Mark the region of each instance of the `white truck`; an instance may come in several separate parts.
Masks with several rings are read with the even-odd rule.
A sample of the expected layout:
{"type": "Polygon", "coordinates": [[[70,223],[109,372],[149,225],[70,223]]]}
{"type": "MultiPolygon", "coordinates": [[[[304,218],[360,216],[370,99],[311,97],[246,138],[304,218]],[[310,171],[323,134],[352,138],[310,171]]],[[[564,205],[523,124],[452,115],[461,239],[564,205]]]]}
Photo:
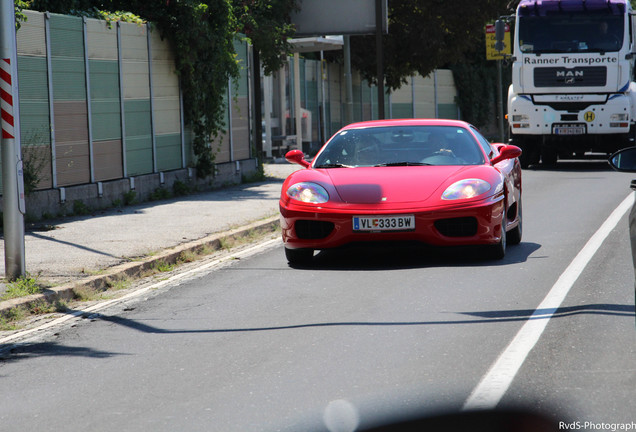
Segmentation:
{"type": "Polygon", "coordinates": [[[520,0],[515,17],[514,50],[512,58],[512,82],[508,94],[508,120],[511,142],[524,150],[521,160],[523,168],[539,162],[552,166],[557,160],[583,156],[588,152],[610,154],[621,148],[633,145],[636,119],[636,86],[633,75],[635,53],[634,40],[636,32],[630,0],[520,0]]]}

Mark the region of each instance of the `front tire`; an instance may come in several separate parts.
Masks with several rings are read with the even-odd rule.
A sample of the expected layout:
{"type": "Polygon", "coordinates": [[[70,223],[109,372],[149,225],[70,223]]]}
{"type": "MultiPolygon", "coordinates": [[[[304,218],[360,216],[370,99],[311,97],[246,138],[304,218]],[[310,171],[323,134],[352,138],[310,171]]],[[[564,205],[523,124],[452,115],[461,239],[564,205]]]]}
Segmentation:
{"type": "Polygon", "coordinates": [[[507,240],[508,244],[513,245],[517,245],[521,243],[522,237],[522,219],[523,221],[522,212],[522,203],[520,199],[518,202],[518,225],[507,233],[507,240]]]}
{"type": "Polygon", "coordinates": [[[507,244],[506,223],[506,218],[505,213],[502,217],[501,233],[500,240],[497,244],[489,246],[489,250],[488,251],[491,258],[496,260],[500,260],[504,258],[506,253],[507,244]]]}
{"type": "Polygon", "coordinates": [[[293,249],[285,248],[285,255],[287,260],[290,265],[299,265],[308,264],[313,259],[314,249],[293,249]]]}

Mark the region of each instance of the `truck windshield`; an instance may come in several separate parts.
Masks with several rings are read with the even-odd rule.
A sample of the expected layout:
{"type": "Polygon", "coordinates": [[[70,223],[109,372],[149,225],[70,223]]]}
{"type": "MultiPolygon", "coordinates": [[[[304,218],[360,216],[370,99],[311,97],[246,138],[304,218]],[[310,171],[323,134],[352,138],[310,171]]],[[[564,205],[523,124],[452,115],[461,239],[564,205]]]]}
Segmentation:
{"type": "Polygon", "coordinates": [[[620,50],[623,42],[624,27],[623,16],[606,13],[589,14],[581,12],[568,12],[551,14],[543,16],[530,16],[520,17],[518,22],[519,30],[519,40],[520,50],[524,53],[567,53],[590,52],[614,52],[620,50]]]}

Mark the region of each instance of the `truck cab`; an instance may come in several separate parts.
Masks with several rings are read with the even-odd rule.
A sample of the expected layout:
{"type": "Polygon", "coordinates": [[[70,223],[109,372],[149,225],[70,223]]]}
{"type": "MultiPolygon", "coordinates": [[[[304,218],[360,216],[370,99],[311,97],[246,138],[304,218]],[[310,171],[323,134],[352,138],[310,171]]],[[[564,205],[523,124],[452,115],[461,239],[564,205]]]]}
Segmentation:
{"type": "Polygon", "coordinates": [[[512,59],[512,82],[508,94],[508,117],[511,143],[523,149],[522,165],[526,167],[540,162],[553,165],[557,160],[582,156],[589,151],[608,155],[620,148],[633,144],[636,114],[636,84],[633,80],[634,52],[633,42],[634,34],[631,4],[628,0],[522,0],[518,6],[515,19],[514,53],[512,59]]]}

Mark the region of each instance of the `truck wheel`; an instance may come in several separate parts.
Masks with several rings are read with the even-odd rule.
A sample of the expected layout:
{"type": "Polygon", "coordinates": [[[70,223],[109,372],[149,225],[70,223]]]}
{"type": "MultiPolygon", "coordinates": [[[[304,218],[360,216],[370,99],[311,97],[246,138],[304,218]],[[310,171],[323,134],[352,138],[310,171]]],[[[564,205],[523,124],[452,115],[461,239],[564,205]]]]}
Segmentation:
{"type": "Polygon", "coordinates": [[[526,169],[533,165],[538,164],[540,160],[540,148],[538,144],[534,138],[524,137],[518,137],[514,138],[511,138],[510,143],[517,146],[522,149],[522,154],[519,159],[522,169],[526,169]]]}
{"type": "Polygon", "coordinates": [[[554,167],[556,164],[558,159],[558,155],[557,150],[553,148],[548,146],[544,146],[541,151],[541,161],[543,165],[550,167],[554,167]]]}

